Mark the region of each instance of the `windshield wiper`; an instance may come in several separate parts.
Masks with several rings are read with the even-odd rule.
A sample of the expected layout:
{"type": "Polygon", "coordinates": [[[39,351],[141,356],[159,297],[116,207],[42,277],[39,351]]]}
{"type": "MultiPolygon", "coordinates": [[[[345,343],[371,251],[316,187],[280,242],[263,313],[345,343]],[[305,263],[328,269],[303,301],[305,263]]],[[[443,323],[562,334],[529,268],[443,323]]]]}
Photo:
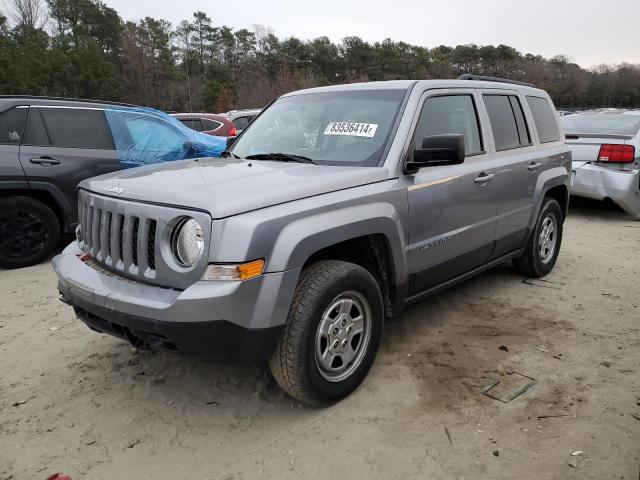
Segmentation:
{"type": "Polygon", "coordinates": [[[310,158],[303,156],[291,154],[283,153],[262,153],[258,154],[250,155],[244,158],[251,160],[268,160],[290,162],[306,163],[315,164],[314,160],[310,158]]]}

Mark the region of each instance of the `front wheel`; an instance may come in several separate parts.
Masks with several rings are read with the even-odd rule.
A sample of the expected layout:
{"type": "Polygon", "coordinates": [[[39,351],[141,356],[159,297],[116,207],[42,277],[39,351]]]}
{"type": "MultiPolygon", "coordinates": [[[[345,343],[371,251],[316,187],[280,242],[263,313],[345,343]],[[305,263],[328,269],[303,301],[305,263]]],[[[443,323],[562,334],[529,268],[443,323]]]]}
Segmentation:
{"type": "Polygon", "coordinates": [[[531,277],[544,277],[554,268],[562,241],[563,225],[562,211],[558,202],[551,198],[545,197],[540,213],[533,231],[528,240],[522,256],[513,260],[515,270],[524,275],[531,277]]]}
{"type": "Polygon", "coordinates": [[[308,267],[302,272],[279,344],[270,361],[272,374],[282,389],[294,398],[312,405],[323,406],[344,398],[356,389],[365,378],[375,358],[381,337],[383,321],[383,301],[378,284],[368,271],[357,265],[341,261],[322,261],[308,267]]]}
{"type": "Polygon", "coordinates": [[[60,224],[54,212],[45,204],[35,199],[24,196],[15,196],[0,199],[0,268],[19,268],[34,265],[46,259],[55,249],[60,239],[60,224]]]}

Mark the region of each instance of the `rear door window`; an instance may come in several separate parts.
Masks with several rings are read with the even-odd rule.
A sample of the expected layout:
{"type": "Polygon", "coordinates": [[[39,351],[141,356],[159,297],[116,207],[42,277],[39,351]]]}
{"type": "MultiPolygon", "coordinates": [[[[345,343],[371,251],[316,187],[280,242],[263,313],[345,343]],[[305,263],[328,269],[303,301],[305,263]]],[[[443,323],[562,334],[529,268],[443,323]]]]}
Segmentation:
{"type": "Polygon", "coordinates": [[[48,135],[51,145],[57,147],[115,150],[112,134],[103,110],[97,109],[73,108],[41,108],[40,111],[45,129],[48,135]]]}
{"type": "Polygon", "coordinates": [[[133,149],[139,151],[149,150],[150,151],[162,152],[183,151],[186,140],[179,131],[170,124],[154,117],[150,115],[137,114],[125,115],[125,122],[131,141],[133,149]]]}
{"type": "Polygon", "coordinates": [[[560,140],[560,132],[557,124],[556,117],[547,99],[541,97],[527,96],[526,99],[532,114],[540,143],[546,143],[558,141],[560,140]]]}
{"type": "Polygon", "coordinates": [[[514,95],[484,95],[484,100],[493,133],[496,151],[500,151],[523,147],[531,144],[530,137],[525,118],[518,97],[514,95]]]}
{"type": "Polygon", "coordinates": [[[216,130],[222,126],[222,123],[214,120],[206,119],[202,119],[203,127],[203,131],[211,131],[216,130]]]}
{"type": "Polygon", "coordinates": [[[452,95],[432,97],[428,98],[425,102],[417,124],[414,138],[416,150],[421,148],[424,137],[443,134],[464,134],[466,156],[481,153],[483,149],[479,123],[472,95],[452,95]]]}
{"type": "Polygon", "coordinates": [[[18,145],[22,142],[28,112],[29,108],[24,107],[20,108],[13,108],[4,112],[0,113],[0,144],[11,145],[18,145]]]}
{"type": "Polygon", "coordinates": [[[199,119],[183,118],[179,118],[180,122],[182,122],[187,127],[197,131],[202,131],[204,130],[203,126],[203,122],[199,119]]]}

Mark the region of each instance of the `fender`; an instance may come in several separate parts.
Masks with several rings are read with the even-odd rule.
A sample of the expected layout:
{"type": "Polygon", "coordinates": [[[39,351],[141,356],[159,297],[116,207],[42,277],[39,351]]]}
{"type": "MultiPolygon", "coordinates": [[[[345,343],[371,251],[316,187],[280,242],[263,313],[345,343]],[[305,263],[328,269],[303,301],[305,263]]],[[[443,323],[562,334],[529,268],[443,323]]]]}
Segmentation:
{"type": "Polygon", "coordinates": [[[398,285],[407,282],[407,269],[404,237],[401,223],[398,213],[392,204],[383,202],[351,206],[329,212],[325,212],[295,220],[282,229],[276,240],[265,271],[283,271],[302,267],[308,258],[316,252],[337,243],[366,235],[381,234],[387,239],[391,252],[391,259],[394,270],[394,283],[398,285]]]}
{"type": "Polygon", "coordinates": [[[559,166],[557,167],[551,168],[541,173],[537,181],[534,197],[534,203],[535,207],[532,213],[529,224],[529,230],[532,231],[535,226],[538,216],[542,206],[542,201],[547,191],[556,186],[565,186],[569,193],[569,178],[566,166],[559,166]]]}

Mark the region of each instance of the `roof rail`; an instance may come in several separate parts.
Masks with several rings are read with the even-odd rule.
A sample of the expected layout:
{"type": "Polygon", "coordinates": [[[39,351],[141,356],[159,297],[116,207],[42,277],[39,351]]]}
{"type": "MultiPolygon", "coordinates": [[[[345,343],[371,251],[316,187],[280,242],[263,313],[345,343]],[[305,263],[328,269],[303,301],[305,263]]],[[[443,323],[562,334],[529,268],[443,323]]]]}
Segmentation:
{"type": "Polygon", "coordinates": [[[65,101],[83,102],[88,103],[111,105],[117,106],[136,107],[140,107],[139,105],[129,104],[121,102],[118,102],[102,100],[87,99],[68,97],[42,96],[25,95],[0,95],[0,100],[5,99],[25,99],[42,100],[65,101]]]}
{"type": "Polygon", "coordinates": [[[505,83],[514,84],[518,85],[532,87],[536,87],[530,83],[513,80],[495,77],[479,75],[471,74],[465,74],[458,77],[459,80],[466,80],[483,81],[505,83]]]}

